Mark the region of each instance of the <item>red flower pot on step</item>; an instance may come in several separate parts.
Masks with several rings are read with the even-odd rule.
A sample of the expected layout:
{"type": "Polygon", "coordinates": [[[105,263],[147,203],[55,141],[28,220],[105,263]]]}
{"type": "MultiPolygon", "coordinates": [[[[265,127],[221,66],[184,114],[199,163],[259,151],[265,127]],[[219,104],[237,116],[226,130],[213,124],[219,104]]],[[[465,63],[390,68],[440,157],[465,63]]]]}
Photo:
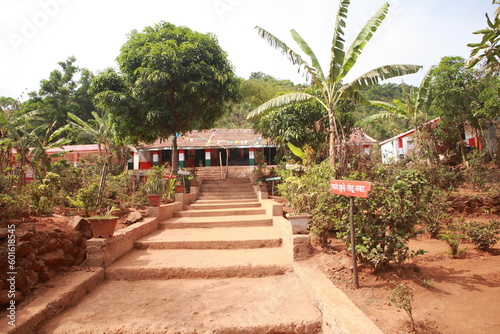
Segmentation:
{"type": "Polygon", "coordinates": [[[151,207],[156,207],[161,205],[161,200],[162,196],[160,195],[148,195],[149,202],[151,207]]]}
{"type": "Polygon", "coordinates": [[[87,219],[91,226],[94,238],[100,238],[98,237],[107,238],[113,236],[116,225],[119,218],[117,217],[91,217],[87,219]]]}

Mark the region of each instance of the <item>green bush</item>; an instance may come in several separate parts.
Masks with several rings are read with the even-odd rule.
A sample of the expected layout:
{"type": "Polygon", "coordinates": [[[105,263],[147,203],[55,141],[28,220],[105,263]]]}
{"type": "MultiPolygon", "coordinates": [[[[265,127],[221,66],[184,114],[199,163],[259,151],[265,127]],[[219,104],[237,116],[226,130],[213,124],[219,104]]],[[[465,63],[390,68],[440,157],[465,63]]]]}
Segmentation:
{"type": "MultiPolygon", "coordinates": [[[[429,185],[423,174],[416,170],[406,170],[383,165],[376,172],[373,180],[367,180],[364,175],[356,174],[351,175],[350,179],[370,181],[374,184],[369,199],[355,198],[356,209],[354,218],[356,231],[356,249],[359,256],[373,264],[376,270],[383,270],[391,261],[401,266],[408,258],[423,254],[423,250],[411,251],[407,245],[410,239],[422,232],[416,230],[418,223],[423,223],[429,209],[429,202],[433,195],[435,188],[429,185]]],[[[349,223],[347,219],[337,219],[338,235],[346,244],[350,245],[350,238],[349,223]]]]}
{"type": "Polygon", "coordinates": [[[467,155],[469,164],[469,168],[468,168],[466,173],[469,181],[472,185],[475,190],[479,191],[483,191],[487,189],[487,178],[486,169],[484,166],[484,161],[485,151],[473,150],[467,155]]]}
{"type": "Polygon", "coordinates": [[[498,235],[500,232],[500,222],[493,220],[488,223],[479,222],[475,221],[469,222],[466,226],[466,233],[467,235],[479,250],[488,251],[497,243],[498,239],[498,235]]]}

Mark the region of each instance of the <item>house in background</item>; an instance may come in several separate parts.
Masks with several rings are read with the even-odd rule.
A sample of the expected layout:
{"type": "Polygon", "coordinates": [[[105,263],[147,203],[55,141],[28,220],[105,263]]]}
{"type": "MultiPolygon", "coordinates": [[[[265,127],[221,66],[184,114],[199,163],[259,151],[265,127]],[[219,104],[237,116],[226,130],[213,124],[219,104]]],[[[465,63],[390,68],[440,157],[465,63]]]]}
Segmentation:
{"type": "Polygon", "coordinates": [[[363,153],[369,155],[372,151],[374,147],[378,144],[378,141],[366,134],[359,126],[353,129],[351,134],[347,142],[348,147],[352,150],[353,153],[358,154],[363,153]]]}
{"type": "MultiPolygon", "coordinates": [[[[380,143],[382,158],[382,163],[393,163],[408,156],[415,148],[414,138],[415,128],[391,138],[380,143]]],[[[465,125],[464,128],[464,132],[462,136],[465,145],[469,147],[476,147],[481,150],[483,149],[483,145],[478,135],[477,131],[474,131],[473,127],[465,125]]],[[[440,119],[436,118],[425,124],[428,125],[432,125],[438,123],[440,119]]]]}

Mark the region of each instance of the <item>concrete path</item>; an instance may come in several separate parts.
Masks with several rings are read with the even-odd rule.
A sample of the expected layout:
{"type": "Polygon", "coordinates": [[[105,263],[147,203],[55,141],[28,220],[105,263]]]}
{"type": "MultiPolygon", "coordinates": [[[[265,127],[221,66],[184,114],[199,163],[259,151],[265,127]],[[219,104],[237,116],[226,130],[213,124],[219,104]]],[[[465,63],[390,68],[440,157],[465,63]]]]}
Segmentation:
{"type": "Polygon", "coordinates": [[[197,202],[176,213],[173,218],[160,223],[159,230],[135,242],[134,250],[106,268],[106,281],[100,285],[77,305],[48,323],[39,333],[281,333],[321,333],[322,317],[317,308],[313,305],[293,269],[293,260],[282,247],[282,237],[259,202],[248,179],[228,179],[224,180],[205,180],[197,202]]]}

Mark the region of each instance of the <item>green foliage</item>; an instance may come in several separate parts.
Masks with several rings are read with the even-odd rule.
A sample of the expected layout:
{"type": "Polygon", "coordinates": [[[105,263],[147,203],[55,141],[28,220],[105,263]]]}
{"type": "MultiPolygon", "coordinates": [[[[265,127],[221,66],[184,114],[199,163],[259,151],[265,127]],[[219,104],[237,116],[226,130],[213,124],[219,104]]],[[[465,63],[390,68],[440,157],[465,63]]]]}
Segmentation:
{"type": "Polygon", "coordinates": [[[58,197],[57,197],[60,186],[60,176],[52,172],[48,172],[45,177],[42,181],[36,181],[31,183],[26,187],[29,193],[30,199],[30,210],[36,210],[39,214],[43,212],[51,211],[54,205],[57,203],[58,197]]]}
{"type": "Polygon", "coordinates": [[[469,167],[466,172],[467,179],[472,185],[475,190],[479,191],[483,191],[487,189],[487,178],[486,169],[484,165],[485,159],[484,160],[485,151],[473,150],[466,156],[468,157],[469,167]]]}
{"type": "MultiPolygon", "coordinates": [[[[487,23],[488,27],[474,32],[477,35],[483,35],[480,43],[469,43],[467,46],[472,48],[470,56],[470,61],[469,66],[474,66],[483,60],[485,63],[485,69],[489,72],[498,73],[500,69],[499,54],[498,43],[500,39],[500,8],[497,8],[493,19],[492,21],[486,12],[487,23]]],[[[493,0],[492,4],[500,4],[499,0],[493,0]]]]}
{"type": "Polygon", "coordinates": [[[500,222],[493,220],[488,223],[479,222],[475,221],[469,222],[466,226],[466,231],[467,235],[474,243],[476,247],[480,250],[484,251],[488,251],[497,243],[498,239],[498,235],[500,232],[500,222]]]}
{"type": "MultiPolygon", "coordinates": [[[[373,185],[372,193],[368,199],[354,199],[357,209],[355,213],[357,251],[360,257],[367,260],[373,264],[376,270],[384,269],[391,261],[401,266],[406,259],[423,253],[423,251],[411,251],[407,245],[408,241],[417,235],[416,225],[424,222],[429,209],[429,203],[436,191],[428,182],[422,173],[416,170],[407,170],[383,166],[375,172],[373,179],[369,180],[366,175],[352,174],[349,179],[372,181],[373,185]]],[[[346,244],[350,244],[349,231],[349,223],[346,219],[337,221],[338,235],[346,244]]]]}
{"type": "Polygon", "coordinates": [[[406,284],[400,283],[392,290],[392,294],[390,296],[390,301],[397,307],[404,310],[406,312],[410,319],[412,330],[415,331],[415,324],[412,313],[412,309],[413,309],[411,304],[414,299],[413,294],[406,284]]]}
{"type": "Polygon", "coordinates": [[[346,19],[350,1],[340,1],[336,18],[333,39],[331,46],[329,72],[324,72],[316,56],[309,45],[295,30],[291,31],[292,36],[303,52],[311,59],[308,63],[302,56],[293,50],[285,43],[269,32],[260,27],[256,27],[259,35],[273,47],[282,52],[287,58],[310,78],[312,88],[318,93],[314,94],[303,92],[295,92],[275,97],[256,108],[248,115],[249,119],[260,117],[272,110],[296,104],[315,101],[321,105],[328,117],[330,167],[334,169],[338,161],[343,165],[347,164],[345,145],[350,132],[338,131],[344,128],[340,115],[342,111],[342,105],[340,101],[347,99],[354,103],[367,103],[366,99],[360,94],[361,90],[386,79],[417,72],[422,67],[415,65],[394,65],[382,66],[371,70],[348,83],[343,80],[353,68],[366,45],[371,39],[382,23],[388,12],[389,4],[385,3],[372,17],[361,30],[348,50],[344,50],[345,42],[344,38],[346,23],[346,19]]]}
{"type": "Polygon", "coordinates": [[[292,105],[274,110],[263,116],[254,122],[254,128],[264,136],[271,138],[279,150],[286,150],[286,144],[290,142],[299,147],[306,145],[310,145],[316,151],[320,150],[326,139],[326,129],[328,125],[325,119],[325,112],[323,107],[317,103],[310,102],[297,105],[292,105]]]}
{"type": "Polygon", "coordinates": [[[99,184],[96,182],[94,182],[89,185],[85,187],[80,188],[77,192],[76,199],[68,198],[71,204],[77,208],[85,210],[85,215],[88,216],[90,215],[90,212],[95,211],[98,207],[99,203],[98,202],[98,198],[97,194],[99,189],[99,184]]]}
{"type": "Polygon", "coordinates": [[[445,241],[449,245],[450,249],[450,255],[454,258],[458,258],[462,252],[466,251],[466,249],[460,249],[460,245],[462,241],[466,236],[463,229],[461,221],[455,221],[451,220],[447,225],[443,232],[439,235],[441,240],[445,241]]]}
{"type": "Polygon", "coordinates": [[[158,195],[162,196],[165,192],[165,181],[163,178],[164,170],[164,166],[154,166],[147,174],[147,180],[144,186],[145,190],[148,195],[158,195]]]}
{"type": "Polygon", "coordinates": [[[48,114],[47,118],[52,122],[56,122],[59,127],[67,124],[67,113],[71,112],[86,120],[91,118],[90,112],[95,109],[92,103],[92,96],[88,93],[88,89],[93,76],[91,72],[84,68],[80,68],[75,65],[76,57],[70,57],[65,61],[57,63],[61,68],[51,72],[49,78],[41,81],[39,92],[29,92],[30,99],[23,103],[22,109],[26,112],[37,110],[46,110],[48,114]]]}
{"type": "MultiPolygon", "coordinates": [[[[209,129],[230,107],[229,103],[237,99],[239,81],[235,77],[232,67],[225,52],[219,46],[216,37],[210,34],[202,34],[185,27],[179,27],[166,22],[160,22],[139,32],[135,30],[131,32],[117,59],[121,73],[109,69],[93,80],[92,91],[96,94],[95,103],[116,116],[116,130],[121,136],[130,138],[133,142],[138,141],[150,143],[158,139],[169,139],[177,133],[183,133],[196,129],[209,129]]],[[[173,162],[174,171],[177,167],[177,154],[172,154],[175,158],[173,162]]],[[[174,137],[174,153],[176,153],[176,137],[174,137]]]]}

